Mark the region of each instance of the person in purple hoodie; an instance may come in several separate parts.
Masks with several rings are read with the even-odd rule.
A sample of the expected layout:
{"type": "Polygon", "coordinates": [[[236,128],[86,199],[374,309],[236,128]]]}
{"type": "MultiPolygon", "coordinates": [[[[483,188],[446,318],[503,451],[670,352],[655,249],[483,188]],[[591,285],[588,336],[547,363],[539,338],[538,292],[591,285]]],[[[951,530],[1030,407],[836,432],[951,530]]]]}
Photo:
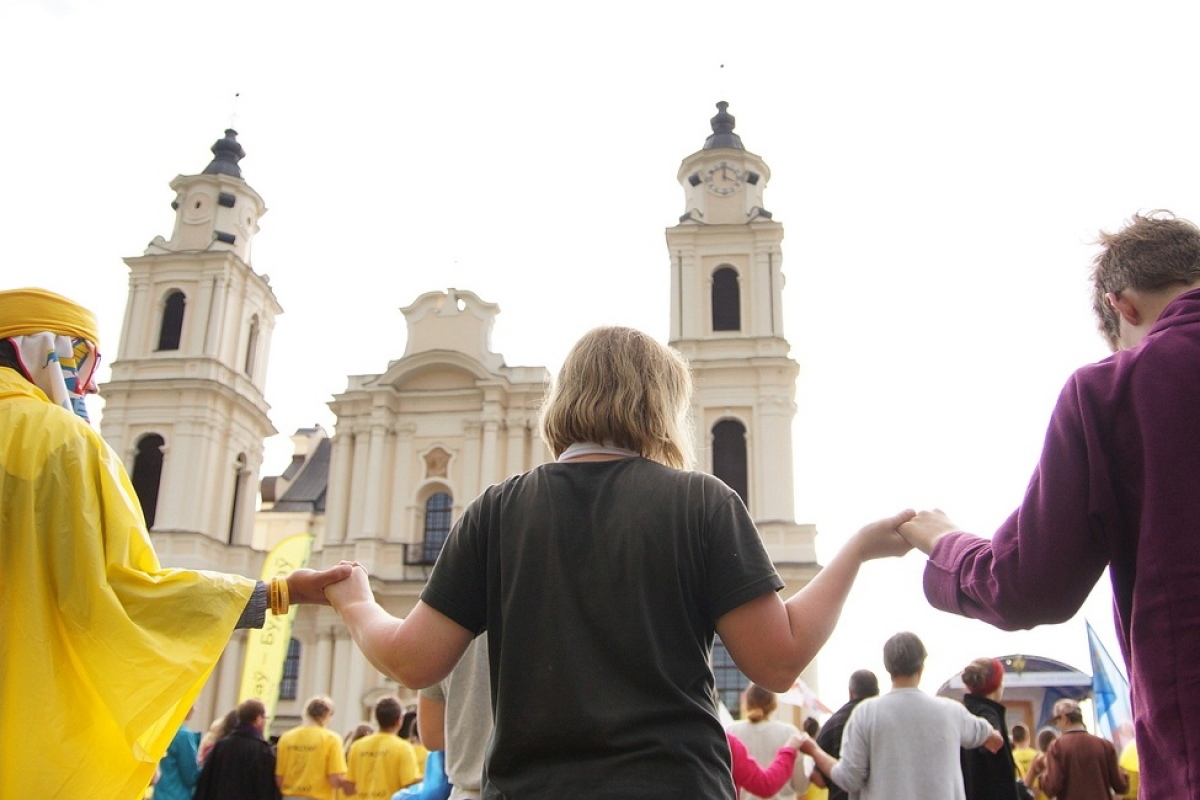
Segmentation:
{"type": "Polygon", "coordinates": [[[924,591],[932,606],[1012,630],[1065,621],[1077,612],[1106,567],[1110,569],[1118,636],[1129,674],[1145,797],[1200,797],[1200,606],[1200,227],[1163,211],[1136,216],[1118,233],[1102,233],[1093,271],[1095,312],[1115,355],[1076,371],[1061,393],[1047,431],[1043,452],[1021,505],[989,540],[963,532],[941,511],[924,511],[898,529],[903,537],[930,557],[924,572],[924,591]]]}

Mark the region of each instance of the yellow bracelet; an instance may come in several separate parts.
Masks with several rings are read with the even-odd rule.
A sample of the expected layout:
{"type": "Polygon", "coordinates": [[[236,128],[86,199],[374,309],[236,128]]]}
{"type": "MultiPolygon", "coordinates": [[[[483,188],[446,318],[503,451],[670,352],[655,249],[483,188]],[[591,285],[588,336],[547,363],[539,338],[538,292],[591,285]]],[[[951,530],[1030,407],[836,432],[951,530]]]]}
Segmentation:
{"type": "Polygon", "coordinates": [[[290,599],[289,592],[285,578],[272,578],[268,585],[269,601],[271,610],[274,615],[282,615],[287,613],[290,603],[290,599]]]}
{"type": "Polygon", "coordinates": [[[290,594],[286,577],[276,579],[279,585],[280,599],[280,614],[287,614],[290,604],[290,594]]]}

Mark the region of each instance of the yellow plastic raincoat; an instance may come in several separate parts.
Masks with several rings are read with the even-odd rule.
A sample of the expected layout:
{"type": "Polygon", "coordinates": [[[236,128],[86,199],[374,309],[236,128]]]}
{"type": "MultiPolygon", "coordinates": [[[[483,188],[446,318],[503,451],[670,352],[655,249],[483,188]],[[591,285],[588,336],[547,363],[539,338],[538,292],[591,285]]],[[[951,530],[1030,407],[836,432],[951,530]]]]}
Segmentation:
{"type": "Polygon", "coordinates": [[[219,657],[254,588],[256,581],[232,575],[162,568],[151,545],[136,496],[120,460],[95,431],[12,369],[0,367],[0,678],[0,798],[113,798],[117,800],[140,798],[164,752],[219,657]]]}

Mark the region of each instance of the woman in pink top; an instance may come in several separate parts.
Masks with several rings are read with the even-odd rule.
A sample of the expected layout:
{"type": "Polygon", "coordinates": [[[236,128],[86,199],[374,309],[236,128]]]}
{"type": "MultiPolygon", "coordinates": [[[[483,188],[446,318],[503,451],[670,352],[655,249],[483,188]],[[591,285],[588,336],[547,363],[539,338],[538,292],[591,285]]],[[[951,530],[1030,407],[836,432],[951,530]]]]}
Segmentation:
{"type": "Polygon", "coordinates": [[[775,795],[791,777],[802,738],[798,735],[790,738],[784,746],[779,749],[773,762],[764,769],[749,754],[744,744],[735,736],[727,732],[726,734],[732,757],[732,771],[735,788],[739,790],[744,789],[760,797],[766,798],[775,795]]]}

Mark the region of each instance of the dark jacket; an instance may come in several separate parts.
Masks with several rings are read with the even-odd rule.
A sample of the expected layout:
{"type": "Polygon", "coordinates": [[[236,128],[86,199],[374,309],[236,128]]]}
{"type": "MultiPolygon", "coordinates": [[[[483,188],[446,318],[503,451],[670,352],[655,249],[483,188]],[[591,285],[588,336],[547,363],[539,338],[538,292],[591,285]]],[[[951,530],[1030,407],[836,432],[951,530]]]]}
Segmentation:
{"type": "MultiPolygon", "coordinates": [[[[864,698],[857,698],[846,703],[829,718],[820,729],[816,738],[816,742],[821,749],[836,759],[840,757],[842,739],[845,725],[852,711],[864,698]]],[[[828,788],[828,800],[848,800],[848,793],[835,784],[830,777],[822,773],[828,788]]]]}
{"type": "Polygon", "coordinates": [[[280,796],[275,779],[275,755],[269,743],[264,740],[255,728],[238,727],[225,739],[215,744],[201,772],[193,800],[279,800],[280,796]]]}
{"type": "Polygon", "coordinates": [[[967,800],[1014,800],[1018,797],[1016,787],[1016,770],[1005,717],[1006,711],[1004,706],[985,697],[967,694],[962,702],[971,713],[988,721],[1003,736],[1003,746],[995,755],[983,747],[961,750],[961,764],[967,800]]]}

